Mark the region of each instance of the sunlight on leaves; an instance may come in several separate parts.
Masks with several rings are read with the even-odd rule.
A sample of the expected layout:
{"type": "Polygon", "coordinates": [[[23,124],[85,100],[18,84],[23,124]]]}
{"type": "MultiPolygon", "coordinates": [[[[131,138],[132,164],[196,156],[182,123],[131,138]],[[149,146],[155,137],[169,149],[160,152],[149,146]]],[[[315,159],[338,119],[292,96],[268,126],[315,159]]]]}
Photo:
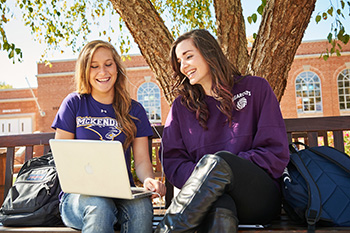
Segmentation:
{"type": "Polygon", "coordinates": [[[315,17],[315,21],[317,24],[323,20],[333,19],[331,26],[330,32],[327,36],[327,40],[332,46],[330,50],[326,49],[327,50],[320,55],[326,61],[332,54],[336,54],[337,56],[341,55],[342,48],[341,44],[347,44],[349,41],[349,34],[347,33],[343,24],[343,20],[345,19],[344,13],[349,12],[350,17],[350,1],[339,0],[329,0],[330,4],[328,8],[323,11],[317,13],[317,16],[315,17]],[[347,3],[349,9],[345,9],[347,3]],[[336,14],[333,13],[336,12],[336,14]]]}

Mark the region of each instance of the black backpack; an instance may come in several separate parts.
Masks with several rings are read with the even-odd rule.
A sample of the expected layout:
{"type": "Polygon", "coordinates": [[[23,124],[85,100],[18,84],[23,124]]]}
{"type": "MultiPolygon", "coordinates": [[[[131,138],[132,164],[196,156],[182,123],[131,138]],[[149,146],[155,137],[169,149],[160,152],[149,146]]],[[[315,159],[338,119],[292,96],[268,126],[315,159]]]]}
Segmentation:
{"type": "Polygon", "coordinates": [[[49,153],[40,157],[33,158],[24,163],[18,174],[18,175],[14,184],[10,189],[0,209],[0,222],[5,226],[58,226],[63,225],[59,211],[59,195],[61,190],[56,169],[54,163],[52,154],[49,153]]]}

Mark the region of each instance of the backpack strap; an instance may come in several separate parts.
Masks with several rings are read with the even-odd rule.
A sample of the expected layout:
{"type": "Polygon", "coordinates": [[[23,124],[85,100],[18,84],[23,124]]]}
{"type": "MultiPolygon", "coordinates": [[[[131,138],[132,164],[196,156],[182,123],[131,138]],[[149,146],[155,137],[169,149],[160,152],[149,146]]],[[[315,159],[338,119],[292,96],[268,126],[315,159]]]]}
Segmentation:
{"type": "Polygon", "coordinates": [[[308,170],[298,153],[291,153],[290,158],[293,163],[305,180],[307,184],[309,197],[308,203],[308,207],[305,214],[308,225],[308,232],[314,232],[316,223],[319,219],[321,214],[321,198],[319,190],[315,182],[310,174],[308,170]]]}
{"type": "Polygon", "coordinates": [[[305,149],[309,149],[310,147],[307,145],[301,142],[295,141],[297,142],[291,142],[293,143],[289,144],[289,151],[292,153],[298,153],[299,149],[298,149],[297,145],[302,145],[305,149]]]}

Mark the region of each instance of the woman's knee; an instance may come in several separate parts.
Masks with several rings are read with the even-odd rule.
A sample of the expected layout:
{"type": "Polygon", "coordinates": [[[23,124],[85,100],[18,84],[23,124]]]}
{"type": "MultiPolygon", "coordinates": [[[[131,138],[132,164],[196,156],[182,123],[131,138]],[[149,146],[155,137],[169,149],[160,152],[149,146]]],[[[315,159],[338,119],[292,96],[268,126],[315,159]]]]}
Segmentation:
{"type": "Polygon", "coordinates": [[[118,214],[118,219],[121,225],[122,229],[132,232],[152,232],[153,207],[150,198],[141,198],[140,199],[128,200],[119,200],[117,205],[120,210],[118,214]]]}
{"type": "Polygon", "coordinates": [[[122,209],[122,212],[127,215],[131,219],[143,219],[151,216],[152,219],[153,213],[153,208],[151,200],[148,198],[138,198],[140,199],[128,200],[122,200],[121,202],[117,203],[118,207],[118,208],[122,209]]]}
{"type": "Polygon", "coordinates": [[[117,221],[117,209],[112,199],[108,198],[101,197],[81,196],[81,202],[83,203],[84,207],[83,217],[84,227],[83,229],[90,229],[89,232],[93,232],[93,230],[96,232],[109,232],[113,231],[113,228],[117,221]]]}
{"type": "Polygon", "coordinates": [[[270,178],[266,172],[260,167],[251,161],[248,160],[240,157],[230,152],[226,151],[220,151],[215,153],[215,155],[223,159],[230,167],[232,171],[234,176],[244,177],[246,181],[257,176],[262,176],[266,178],[264,179],[270,179],[270,178]]]}
{"type": "Polygon", "coordinates": [[[242,160],[242,158],[241,158],[235,154],[232,153],[227,151],[219,151],[214,154],[222,159],[224,159],[230,166],[232,163],[236,163],[236,160],[242,160]]]}
{"type": "Polygon", "coordinates": [[[65,198],[64,198],[62,203],[61,212],[62,218],[65,224],[72,227],[80,229],[84,228],[88,225],[92,226],[98,222],[105,226],[113,226],[116,222],[117,209],[112,199],[108,198],[89,196],[74,194],[70,194],[65,198]]]}

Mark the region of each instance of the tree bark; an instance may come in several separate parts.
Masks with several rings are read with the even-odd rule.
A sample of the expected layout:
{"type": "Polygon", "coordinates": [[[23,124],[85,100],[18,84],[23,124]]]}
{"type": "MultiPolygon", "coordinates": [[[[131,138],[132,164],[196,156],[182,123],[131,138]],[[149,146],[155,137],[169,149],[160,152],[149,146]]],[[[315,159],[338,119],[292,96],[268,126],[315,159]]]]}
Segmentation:
{"type": "Polygon", "coordinates": [[[294,57],[303,37],[305,31],[309,23],[313,11],[315,7],[316,0],[295,0],[291,1],[279,0],[269,0],[265,7],[257,37],[253,45],[249,63],[247,69],[247,73],[254,75],[260,76],[267,79],[274,91],[278,100],[280,101],[283,95],[287,82],[288,74],[294,59],[294,57]]]}
{"type": "Polygon", "coordinates": [[[152,71],[156,74],[156,78],[165,95],[166,100],[170,104],[173,102],[174,98],[171,88],[174,82],[171,78],[172,70],[169,61],[169,53],[171,45],[173,41],[173,37],[165,26],[164,22],[149,0],[110,0],[114,8],[122,18],[126,24],[135,41],[138,45],[141,53],[150,67],[152,71]]]}
{"type": "MultiPolygon", "coordinates": [[[[304,32],[308,25],[312,13],[314,9],[316,0],[296,0],[292,1],[278,0],[268,0],[264,10],[260,27],[249,58],[247,47],[247,41],[245,31],[245,27],[240,0],[214,0],[214,4],[218,28],[218,40],[224,52],[232,63],[244,74],[248,74],[260,76],[267,79],[280,102],[286,86],[289,71],[293,61],[297,49],[301,42],[304,32]]],[[[170,48],[173,38],[155,9],[149,0],[110,0],[117,11],[124,20],[140,50],[152,70],[156,74],[156,78],[169,104],[174,100],[174,96],[171,92],[171,87],[173,84],[171,77],[172,71],[168,60],[170,48]]]]}
{"type": "Polygon", "coordinates": [[[214,0],[214,5],[216,17],[217,27],[217,34],[218,40],[221,46],[224,53],[233,64],[237,67],[239,71],[243,74],[245,73],[249,58],[247,47],[247,42],[245,26],[244,19],[242,11],[241,0],[214,0]]]}

